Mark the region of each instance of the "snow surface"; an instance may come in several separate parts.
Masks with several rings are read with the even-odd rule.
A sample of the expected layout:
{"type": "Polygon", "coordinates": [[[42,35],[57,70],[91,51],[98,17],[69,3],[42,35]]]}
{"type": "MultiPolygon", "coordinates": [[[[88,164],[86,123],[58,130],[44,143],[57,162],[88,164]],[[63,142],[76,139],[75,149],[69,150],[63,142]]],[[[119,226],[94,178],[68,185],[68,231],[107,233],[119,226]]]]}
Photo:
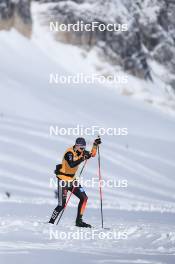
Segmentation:
{"type": "MultiPolygon", "coordinates": [[[[41,30],[36,22],[33,37],[30,41],[20,35],[14,30],[8,32],[0,31],[0,95],[0,206],[1,210],[0,221],[0,263],[5,264],[16,263],[21,264],[70,262],[85,263],[114,263],[173,264],[175,260],[175,234],[174,230],[175,210],[175,180],[174,176],[175,166],[175,122],[174,118],[143,102],[119,95],[115,90],[98,85],[50,85],[48,79],[49,73],[55,71],[66,75],[70,72],[67,66],[71,60],[76,69],[85,67],[85,61],[75,60],[76,48],[56,43],[46,32],[42,39],[41,30]],[[66,148],[74,142],[76,136],[49,136],[49,127],[56,125],[60,127],[76,127],[77,123],[89,127],[93,125],[104,127],[128,127],[129,136],[104,136],[101,151],[102,177],[106,179],[128,180],[128,188],[103,188],[105,227],[111,227],[112,231],[127,233],[127,239],[50,239],[50,231],[58,232],[75,233],[80,229],[74,227],[76,212],[77,199],[73,197],[59,225],[51,227],[43,223],[48,220],[56,203],[54,196],[54,189],[49,186],[50,178],[54,178],[53,172],[56,163],[60,162],[62,155],[66,148]],[[12,194],[8,199],[6,192],[12,194]]],[[[94,226],[97,233],[101,233],[100,224],[100,209],[98,187],[85,187],[89,198],[88,205],[84,218],[94,226]]],[[[83,177],[89,179],[97,176],[97,159],[90,160],[83,177]]],[[[87,137],[88,147],[93,143],[94,136],[87,137]]],[[[89,230],[82,230],[84,236],[89,230]]],[[[109,231],[104,230],[105,235],[109,231]]]]}

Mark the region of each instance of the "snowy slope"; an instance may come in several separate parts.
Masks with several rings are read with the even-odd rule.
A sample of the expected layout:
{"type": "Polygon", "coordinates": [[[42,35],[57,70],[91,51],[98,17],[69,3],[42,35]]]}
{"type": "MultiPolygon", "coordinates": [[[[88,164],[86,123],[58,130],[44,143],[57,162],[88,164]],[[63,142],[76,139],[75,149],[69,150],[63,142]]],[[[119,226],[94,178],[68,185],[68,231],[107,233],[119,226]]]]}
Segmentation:
{"type": "MultiPolygon", "coordinates": [[[[33,32],[35,44],[48,56],[75,77],[79,72],[85,76],[92,76],[96,74],[100,76],[106,76],[106,78],[110,76],[118,81],[111,82],[106,80],[105,87],[111,90],[115,90],[117,94],[121,94],[139,100],[143,101],[155,107],[168,114],[175,115],[175,95],[173,89],[170,88],[166,81],[169,75],[169,69],[154,60],[149,59],[149,66],[151,69],[153,82],[139,79],[123,71],[119,65],[111,65],[107,59],[104,56],[101,50],[96,46],[88,50],[75,46],[57,41],[57,45],[50,39],[52,38],[59,39],[59,35],[54,35],[49,29],[48,13],[52,17],[48,10],[57,6],[57,3],[47,3],[42,5],[32,4],[32,12],[34,24],[33,27],[33,32]]],[[[122,3],[111,1],[110,4],[114,3],[114,6],[109,14],[111,18],[114,17],[115,4],[119,5],[117,8],[118,15],[122,13],[122,17],[125,17],[125,9],[122,3]]],[[[85,4],[80,5],[80,10],[85,10],[85,14],[88,12],[85,7],[86,6],[90,7],[92,4],[91,5],[85,4]]],[[[100,14],[104,17],[103,10],[107,9],[108,3],[106,3],[106,9],[102,3],[100,14]]],[[[55,74],[59,71],[51,71],[51,73],[55,74]]],[[[68,4],[68,8],[72,3],[70,0],[68,4]]],[[[94,5],[97,7],[99,3],[94,5]]],[[[75,4],[77,8],[79,5],[75,4]]]]}
{"type": "MultiPolygon", "coordinates": [[[[118,95],[115,90],[98,85],[93,86],[89,85],[50,85],[48,81],[49,73],[55,71],[66,75],[69,71],[61,56],[59,63],[59,47],[49,36],[45,36],[45,44],[41,46],[40,31],[36,29],[33,37],[30,41],[23,37],[13,30],[9,32],[0,31],[0,55],[2,63],[0,63],[0,163],[0,205],[1,209],[0,222],[0,259],[3,264],[10,264],[14,258],[16,263],[49,263],[51,256],[53,263],[57,263],[61,259],[66,262],[72,259],[78,263],[82,263],[82,258],[85,263],[93,262],[100,263],[169,263],[173,264],[175,249],[174,243],[175,183],[174,175],[175,167],[175,157],[174,153],[175,143],[175,121],[173,117],[164,114],[146,104],[118,95]],[[54,188],[49,187],[49,180],[54,177],[53,172],[55,164],[59,162],[66,147],[71,145],[77,136],[49,136],[49,125],[57,125],[61,127],[74,127],[78,124],[89,126],[96,125],[104,127],[128,127],[129,136],[104,136],[101,150],[103,179],[128,180],[128,188],[107,188],[103,189],[104,197],[105,224],[114,230],[127,232],[129,238],[125,240],[63,240],[49,240],[49,227],[41,223],[47,221],[56,203],[54,196],[54,188]],[[6,191],[11,192],[11,197],[7,198],[6,191]],[[54,55],[58,57],[55,61],[54,55]]],[[[89,197],[87,210],[85,218],[95,226],[100,226],[99,213],[99,197],[97,185],[93,188],[86,188],[89,197]]],[[[78,231],[73,225],[76,212],[76,208],[68,208],[59,227],[53,227],[54,231],[78,231]]],[[[90,161],[84,174],[84,178],[97,177],[97,159],[90,161]]],[[[69,47],[70,55],[74,61],[74,48],[69,47]]],[[[88,145],[90,147],[94,137],[87,137],[88,145]]],[[[76,199],[72,198],[70,207],[75,207],[76,199]]]]}

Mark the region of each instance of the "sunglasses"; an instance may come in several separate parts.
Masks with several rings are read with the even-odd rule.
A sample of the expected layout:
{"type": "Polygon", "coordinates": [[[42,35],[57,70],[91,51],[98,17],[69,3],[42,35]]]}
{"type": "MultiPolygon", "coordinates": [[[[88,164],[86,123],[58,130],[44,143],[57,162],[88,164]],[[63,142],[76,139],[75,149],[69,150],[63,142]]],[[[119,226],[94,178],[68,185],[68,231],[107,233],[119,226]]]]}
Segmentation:
{"type": "Polygon", "coordinates": [[[80,146],[76,145],[79,149],[83,150],[87,147],[85,146],[80,146]]]}
{"type": "Polygon", "coordinates": [[[86,148],[84,147],[80,147],[81,150],[84,150],[86,148]]]}

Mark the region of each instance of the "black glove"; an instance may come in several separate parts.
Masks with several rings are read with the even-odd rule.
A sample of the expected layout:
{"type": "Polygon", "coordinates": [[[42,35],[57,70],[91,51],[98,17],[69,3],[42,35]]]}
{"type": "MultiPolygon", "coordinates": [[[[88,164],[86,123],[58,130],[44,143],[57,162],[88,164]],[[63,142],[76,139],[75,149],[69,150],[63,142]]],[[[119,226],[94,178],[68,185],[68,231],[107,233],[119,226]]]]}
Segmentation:
{"type": "Polygon", "coordinates": [[[91,153],[90,152],[85,150],[84,153],[84,158],[85,160],[91,158],[91,153]]]}
{"type": "Polygon", "coordinates": [[[96,140],[95,138],[94,145],[97,146],[102,143],[101,140],[101,138],[97,138],[96,140]]]}

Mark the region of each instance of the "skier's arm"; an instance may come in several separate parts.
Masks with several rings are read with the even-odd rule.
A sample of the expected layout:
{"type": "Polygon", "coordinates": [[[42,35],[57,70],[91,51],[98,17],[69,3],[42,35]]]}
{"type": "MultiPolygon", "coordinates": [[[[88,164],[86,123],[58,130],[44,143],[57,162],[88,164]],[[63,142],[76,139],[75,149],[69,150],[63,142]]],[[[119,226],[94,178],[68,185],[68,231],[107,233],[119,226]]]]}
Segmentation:
{"type": "Polygon", "coordinates": [[[93,146],[91,150],[91,156],[94,157],[96,156],[97,150],[97,146],[93,144],[93,146]]]}
{"type": "Polygon", "coordinates": [[[67,152],[65,155],[64,159],[65,157],[65,159],[68,163],[71,168],[73,168],[77,166],[83,161],[84,161],[84,158],[82,157],[79,159],[75,161],[73,159],[73,153],[71,152],[67,152]]]}
{"type": "Polygon", "coordinates": [[[99,138],[95,139],[95,142],[94,140],[93,146],[91,150],[91,156],[94,157],[96,156],[97,150],[98,145],[101,144],[101,140],[102,139],[99,138]]]}

